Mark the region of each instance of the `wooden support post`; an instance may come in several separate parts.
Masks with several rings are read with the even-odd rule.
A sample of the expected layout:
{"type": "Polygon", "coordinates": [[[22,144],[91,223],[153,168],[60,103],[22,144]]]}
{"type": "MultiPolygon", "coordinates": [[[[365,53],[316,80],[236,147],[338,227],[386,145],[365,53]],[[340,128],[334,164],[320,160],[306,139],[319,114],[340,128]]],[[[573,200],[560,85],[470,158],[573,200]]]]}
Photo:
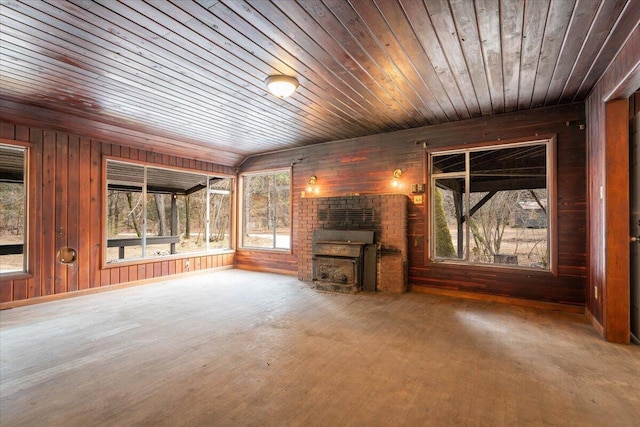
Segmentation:
{"type": "Polygon", "coordinates": [[[605,339],[610,342],[623,343],[630,343],[630,260],[629,237],[629,144],[628,99],[623,99],[605,103],[605,142],[606,172],[604,200],[606,240],[605,281],[602,291],[603,305],[603,323],[605,339]]]}
{"type": "Polygon", "coordinates": [[[177,229],[178,223],[177,197],[176,194],[171,194],[171,201],[170,224],[170,235],[175,236],[180,234],[177,229]]]}

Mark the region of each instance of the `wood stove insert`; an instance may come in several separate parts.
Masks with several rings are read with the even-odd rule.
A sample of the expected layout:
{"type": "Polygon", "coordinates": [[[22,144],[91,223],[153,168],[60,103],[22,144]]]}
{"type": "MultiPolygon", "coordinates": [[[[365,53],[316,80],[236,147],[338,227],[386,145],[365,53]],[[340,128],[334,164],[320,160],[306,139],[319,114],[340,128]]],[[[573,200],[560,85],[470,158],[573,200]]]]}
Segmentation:
{"type": "Polygon", "coordinates": [[[313,250],[312,254],[313,270],[313,280],[317,289],[348,293],[354,293],[364,289],[375,290],[376,249],[374,243],[374,232],[367,230],[315,230],[313,238],[313,250]]]}

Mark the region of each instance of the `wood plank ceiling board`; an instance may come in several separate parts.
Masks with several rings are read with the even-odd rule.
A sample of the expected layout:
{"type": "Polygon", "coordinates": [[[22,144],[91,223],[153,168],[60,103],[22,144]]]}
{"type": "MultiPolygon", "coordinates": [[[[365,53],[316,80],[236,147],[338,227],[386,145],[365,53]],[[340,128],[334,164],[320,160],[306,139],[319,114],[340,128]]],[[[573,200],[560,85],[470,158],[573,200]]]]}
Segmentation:
{"type": "Polygon", "coordinates": [[[640,19],[636,0],[295,0],[197,0],[141,1],[89,0],[54,1],[0,0],[0,118],[43,126],[144,149],[163,149],[234,166],[254,154],[539,107],[583,101],[640,19]],[[301,85],[292,96],[281,100],[266,92],[265,78],[277,73],[296,77],[301,85]]]}

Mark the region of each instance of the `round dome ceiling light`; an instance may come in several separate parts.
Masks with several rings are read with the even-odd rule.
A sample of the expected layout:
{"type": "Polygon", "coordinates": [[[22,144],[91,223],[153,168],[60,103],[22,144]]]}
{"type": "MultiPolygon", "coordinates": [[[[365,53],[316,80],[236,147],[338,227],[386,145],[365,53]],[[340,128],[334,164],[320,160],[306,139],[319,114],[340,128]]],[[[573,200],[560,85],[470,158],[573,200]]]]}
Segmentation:
{"type": "Polygon", "coordinates": [[[282,75],[270,75],[265,81],[265,82],[270,93],[277,97],[282,98],[290,96],[295,91],[299,84],[296,78],[290,76],[282,75]]]}

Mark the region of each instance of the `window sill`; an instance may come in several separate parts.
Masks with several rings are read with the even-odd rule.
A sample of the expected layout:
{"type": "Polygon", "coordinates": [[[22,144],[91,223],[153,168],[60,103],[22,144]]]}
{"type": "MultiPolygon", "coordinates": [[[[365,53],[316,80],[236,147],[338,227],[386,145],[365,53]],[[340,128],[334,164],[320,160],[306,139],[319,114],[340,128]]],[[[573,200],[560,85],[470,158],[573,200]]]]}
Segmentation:
{"type": "Polygon", "coordinates": [[[271,248],[251,247],[242,247],[238,249],[239,251],[256,252],[269,252],[274,253],[291,254],[293,253],[291,248],[279,249],[281,248],[271,248]]]}
{"type": "Polygon", "coordinates": [[[30,279],[34,277],[34,275],[30,273],[26,272],[6,272],[4,273],[0,273],[0,281],[19,280],[30,279]]]}
{"type": "Polygon", "coordinates": [[[464,262],[458,262],[450,260],[435,261],[429,260],[425,266],[429,268],[459,269],[491,272],[512,273],[519,273],[531,276],[550,277],[557,277],[557,272],[553,269],[543,269],[513,265],[503,264],[475,264],[464,262]]]}

